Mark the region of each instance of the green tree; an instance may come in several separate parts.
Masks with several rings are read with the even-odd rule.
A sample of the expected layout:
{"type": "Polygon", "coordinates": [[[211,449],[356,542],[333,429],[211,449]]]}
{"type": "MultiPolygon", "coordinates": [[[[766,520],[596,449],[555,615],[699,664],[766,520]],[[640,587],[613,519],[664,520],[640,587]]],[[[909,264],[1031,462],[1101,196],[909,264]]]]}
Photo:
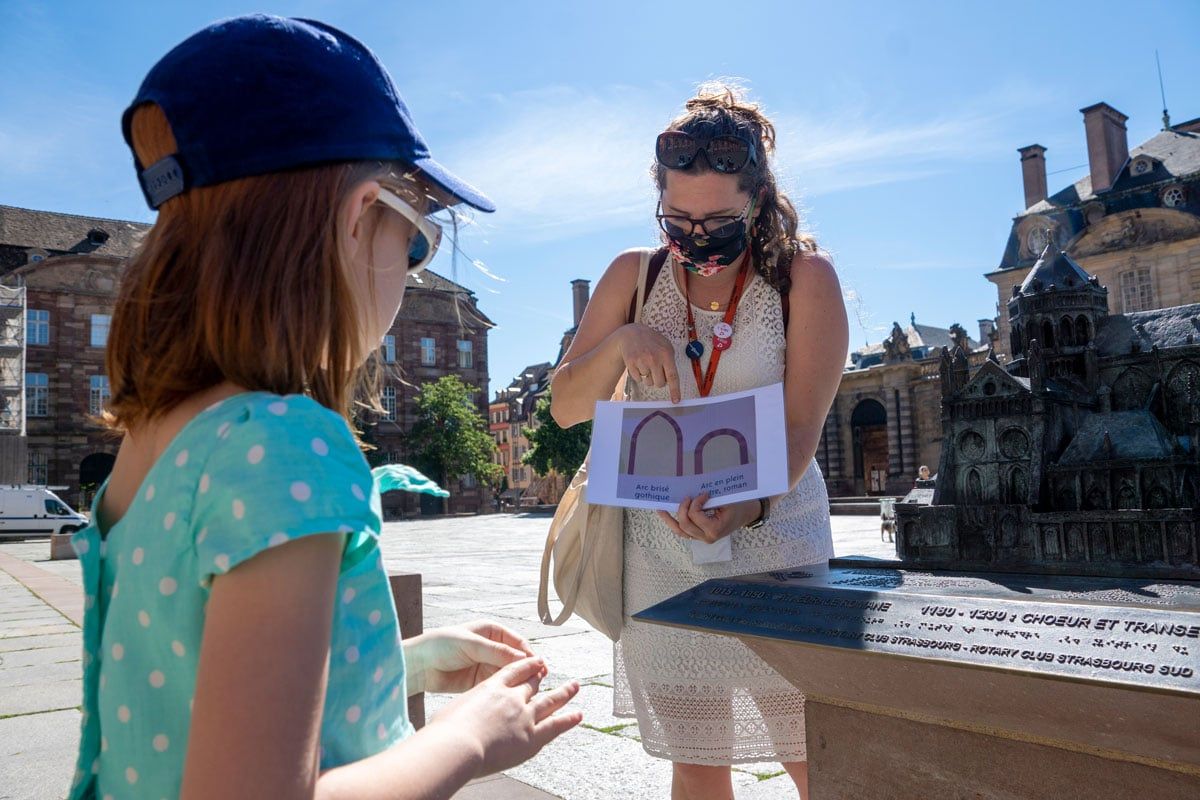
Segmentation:
{"type": "Polygon", "coordinates": [[[416,459],[418,467],[437,477],[440,485],[447,488],[451,476],[473,475],[481,484],[495,485],[503,478],[503,469],[492,460],[497,447],[486,427],[486,420],[479,412],[472,399],[472,390],[456,375],[448,375],[435,382],[423,384],[416,400],[416,421],[407,436],[408,449],[416,459]]]}
{"type": "Polygon", "coordinates": [[[539,475],[544,476],[553,471],[563,476],[571,477],[583,463],[590,445],[592,425],[590,421],[564,429],[557,424],[550,413],[550,395],[549,392],[537,403],[534,414],[537,425],[523,430],[532,447],[521,459],[539,475]]]}

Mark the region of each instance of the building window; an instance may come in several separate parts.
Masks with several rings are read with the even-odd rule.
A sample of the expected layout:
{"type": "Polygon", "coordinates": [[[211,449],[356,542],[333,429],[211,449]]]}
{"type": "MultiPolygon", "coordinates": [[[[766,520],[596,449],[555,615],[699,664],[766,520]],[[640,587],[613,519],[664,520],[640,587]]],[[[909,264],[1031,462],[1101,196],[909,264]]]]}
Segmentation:
{"type": "Polygon", "coordinates": [[[100,314],[93,314],[91,317],[91,336],[90,343],[92,347],[103,347],[106,345],[111,319],[110,315],[100,314]]]}
{"type": "Polygon", "coordinates": [[[49,345],[49,310],[27,309],[27,323],[26,340],[28,345],[49,345]]]}
{"type": "Polygon", "coordinates": [[[424,366],[432,366],[436,365],[436,344],[434,338],[424,337],[420,339],[421,357],[421,364],[424,366]]]}
{"type": "Polygon", "coordinates": [[[90,377],[90,398],[89,403],[90,413],[94,416],[98,415],[102,413],[105,405],[111,397],[108,375],[95,375],[90,377]]]}
{"type": "Polygon", "coordinates": [[[30,449],[28,452],[28,480],[31,484],[40,485],[46,485],[49,483],[48,476],[48,455],[46,451],[42,449],[30,449]]]}
{"type": "Polygon", "coordinates": [[[1155,309],[1153,294],[1153,290],[1149,268],[1138,268],[1120,273],[1119,279],[1122,301],[1122,313],[1128,313],[1155,309]]]}
{"type": "Polygon", "coordinates": [[[397,415],[397,399],[395,386],[386,386],[382,389],[381,396],[381,402],[384,413],[383,419],[392,422],[396,421],[397,415]]]}
{"type": "Polygon", "coordinates": [[[1185,196],[1184,189],[1178,186],[1174,186],[1165,190],[1162,195],[1162,201],[1164,206],[1170,208],[1177,208],[1183,206],[1185,201],[1185,196]]]}
{"type": "Polygon", "coordinates": [[[381,348],[383,363],[395,363],[396,359],[395,335],[384,335],[381,348]]]}
{"type": "Polygon", "coordinates": [[[460,369],[470,369],[473,365],[473,343],[469,340],[459,340],[457,343],[458,359],[458,365],[460,369]]]}
{"type": "Polygon", "coordinates": [[[462,489],[475,489],[477,485],[476,477],[472,474],[468,474],[460,476],[460,485],[462,489]]]}
{"type": "Polygon", "coordinates": [[[26,414],[30,417],[48,417],[48,408],[49,390],[47,373],[26,373],[26,414]]]}

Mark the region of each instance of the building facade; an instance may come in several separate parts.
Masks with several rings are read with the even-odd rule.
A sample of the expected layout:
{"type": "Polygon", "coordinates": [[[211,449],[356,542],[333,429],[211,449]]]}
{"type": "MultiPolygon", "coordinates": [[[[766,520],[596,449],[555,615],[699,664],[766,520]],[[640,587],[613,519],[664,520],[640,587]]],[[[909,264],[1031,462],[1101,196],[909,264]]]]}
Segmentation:
{"type": "MultiPolygon", "coordinates": [[[[482,420],[487,418],[487,332],[495,325],[479,308],[473,291],[429,270],[409,277],[401,310],[382,343],[377,357],[381,367],[381,414],[364,414],[367,440],[376,450],[370,460],[391,463],[413,463],[405,438],[416,419],[416,400],[422,385],[454,373],[473,390],[475,406],[482,420]]],[[[443,507],[450,514],[481,513],[491,509],[492,491],[469,475],[451,476],[444,487],[451,493],[444,503],[440,498],[395,491],[383,496],[384,519],[440,513],[443,507]]]]}
{"type": "Polygon", "coordinates": [[[1020,148],[1025,208],[1015,219],[998,269],[985,276],[996,286],[1000,312],[996,351],[1002,363],[1015,352],[1013,333],[1005,308],[1047,246],[1066,251],[1084,270],[1108,289],[1108,312],[1115,315],[1200,303],[1200,118],[1174,126],[1165,119],[1162,131],[1132,150],[1127,146],[1126,116],[1104,102],[1082,109],[1090,174],[1052,195],[1047,194],[1046,148],[1036,144],[1020,148]]]}
{"type": "MultiPolygon", "coordinates": [[[[1013,327],[1011,302],[1046,248],[1066,251],[1082,270],[1108,289],[1103,301],[1108,315],[1134,314],[1200,302],[1200,119],[1172,126],[1166,119],[1162,131],[1132,150],[1128,149],[1124,114],[1101,102],[1082,110],[1089,160],[1089,175],[1049,196],[1044,146],[1034,144],[1020,149],[1025,209],[1015,217],[999,268],[985,276],[996,286],[999,302],[997,320],[979,320],[979,344],[933,338],[934,347],[919,351],[911,343],[925,338],[895,326],[889,341],[852,355],[816,454],[832,495],[904,494],[912,486],[918,465],[926,464],[935,472],[942,456],[938,351],[962,349],[968,369],[981,367],[991,346],[1000,365],[1022,357],[1032,338],[1044,348],[1061,343],[1071,346],[1096,332],[1085,328],[1087,317],[1031,313],[1023,326],[1013,327]],[[1036,315],[1036,331],[1029,327],[1036,315]]],[[[1050,304],[1065,302],[1061,296],[1043,301],[1050,304]]]]}
{"type": "MultiPolygon", "coordinates": [[[[23,286],[26,294],[23,387],[27,464],[21,480],[68,487],[63,498],[86,508],[92,493],[110,473],[120,439],[94,421],[110,396],[103,351],[124,265],[148,228],[146,224],[0,206],[0,277],[11,286],[23,286]]],[[[478,390],[481,415],[485,409],[487,380],[487,331],[492,327],[467,289],[429,271],[409,278],[402,310],[381,347],[379,358],[384,364],[383,404],[386,416],[374,430],[379,459],[404,460],[403,435],[414,419],[413,401],[418,384],[453,373],[478,390]]],[[[449,504],[450,511],[477,511],[485,508],[484,494],[467,479],[455,479],[449,504]]],[[[420,501],[401,493],[385,495],[385,511],[390,515],[420,512],[420,501]]],[[[10,396],[15,375],[0,373],[0,395],[10,396]]],[[[427,512],[441,509],[427,503],[427,512]]]]}
{"type": "Polygon", "coordinates": [[[556,503],[561,496],[551,476],[539,476],[522,459],[532,446],[524,431],[535,429],[538,424],[534,413],[538,402],[549,390],[553,367],[548,361],[526,367],[506,388],[498,391],[489,406],[492,422],[491,429],[498,448],[498,457],[506,470],[507,487],[500,498],[503,507],[510,507],[556,503]]]}
{"type": "Polygon", "coordinates": [[[977,361],[984,359],[994,328],[991,320],[980,320],[980,339],[986,343],[982,348],[958,323],[946,328],[918,324],[913,315],[904,329],[896,322],[885,340],[852,352],[823,429],[816,456],[831,497],[905,494],[912,486],[922,464],[936,470],[941,446],[940,418],[938,414],[937,355],[942,347],[959,347],[977,361]]]}

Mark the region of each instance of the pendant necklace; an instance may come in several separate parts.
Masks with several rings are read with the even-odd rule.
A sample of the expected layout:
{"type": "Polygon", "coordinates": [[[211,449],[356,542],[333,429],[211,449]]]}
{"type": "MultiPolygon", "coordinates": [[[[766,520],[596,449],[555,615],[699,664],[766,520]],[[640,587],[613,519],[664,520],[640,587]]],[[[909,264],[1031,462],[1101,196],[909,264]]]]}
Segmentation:
{"type": "MultiPolygon", "coordinates": [[[[707,397],[711,391],[722,352],[731,346],[733,334],[732,324],[744,290],[750,267],[749,250],[747,249],[742,261],[730,301],[722,320],[714,326],[712,341],[713,352],[704,375],[702,376],[699,362],[704,353],[705,348],[698,339],[686,276],[684,276],[684,289],[687,318],[688,343],[684,351],[691,362],[696,383],[701,397],[707,397]]],[[[715,301],[709,305],[715,312],[720,306],[715,301]]]]}

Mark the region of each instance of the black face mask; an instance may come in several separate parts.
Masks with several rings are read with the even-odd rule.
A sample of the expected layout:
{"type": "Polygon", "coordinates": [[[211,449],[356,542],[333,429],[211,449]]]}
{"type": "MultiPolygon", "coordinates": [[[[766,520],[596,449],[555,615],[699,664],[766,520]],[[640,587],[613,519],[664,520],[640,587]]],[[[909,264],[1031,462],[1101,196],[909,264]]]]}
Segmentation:
{"type": "Polygon", "coordinates": [[[719,238],[704,236],[669,237],[670,250],[679,264],[689,271],[704,277],[715,275],[735,262],[747,247],[747,227],[744,223],[735,234],[719,238]]]}

